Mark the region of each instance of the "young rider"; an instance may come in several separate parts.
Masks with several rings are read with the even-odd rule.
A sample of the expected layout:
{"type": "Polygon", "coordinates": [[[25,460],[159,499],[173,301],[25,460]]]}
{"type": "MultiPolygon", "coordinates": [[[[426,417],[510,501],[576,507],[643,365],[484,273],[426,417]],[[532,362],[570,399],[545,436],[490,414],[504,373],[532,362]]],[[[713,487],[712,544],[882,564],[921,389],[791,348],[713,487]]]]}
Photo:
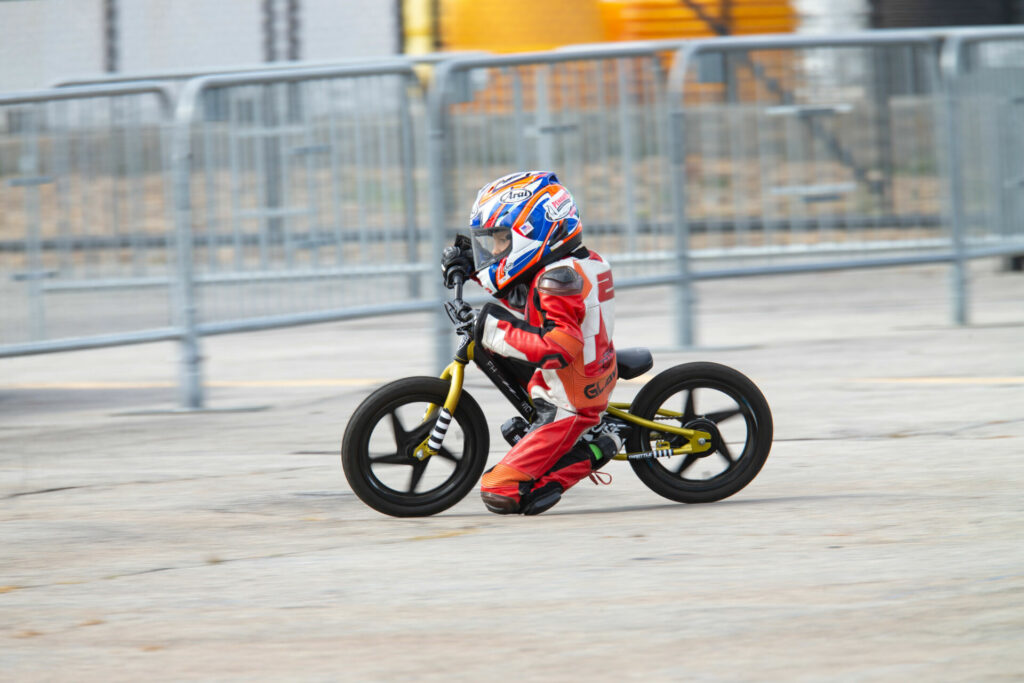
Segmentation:
{"type": "Polygon", "coordinates": [[[553,173],[534,171],[510,174],[484,186],[478,193],[470,218],[470,240],[460,239],[442,255],[442,268],[447,286],[452,287],[455,274],[470,275],[499,301],[482,306],[475,327],[475,344],[506,360],[506,365],[528,369],[519,374],[533,401],[537,416],[530,426],[521,417],[510,420],[501,430],[514,446],[501,461],[483,475],[481,493],[486,509],[499,514],[539,514],[557,503],[563,492],[607,462],[621,447],[623,424],[608,420],[597,430],[616,380],[616,358],[612,340],[614,317],[614,290],[610,266],[600,255],[582,245],[582,227],[574,199],[553,173]]]}

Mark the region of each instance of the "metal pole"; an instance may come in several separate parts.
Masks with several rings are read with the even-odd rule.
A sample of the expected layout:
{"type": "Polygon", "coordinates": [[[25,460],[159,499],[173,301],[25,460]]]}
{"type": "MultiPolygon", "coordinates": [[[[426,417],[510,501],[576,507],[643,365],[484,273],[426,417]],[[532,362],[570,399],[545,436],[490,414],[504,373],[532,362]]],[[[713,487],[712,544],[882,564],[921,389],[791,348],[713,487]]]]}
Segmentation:
{"type": "Polygon", "coordinates": [[[954,38],[946,46],[942,66],[944,78],[941,82],[946,146],[949,205],[951,224],[951,237],[953,256],[951,278],[954,323],[958,325],[968,325],[968,286],[967,257],[965,251],[965,237],[966,225],[963,190],[962,164],[958,133],[960,126],[957,94],[961,72],[961,61],[960,42],[954,38]]]}
{"type": "Polygon", "coordinates": [[[262,6],[263,14],[263,20],[262,24],[263,32],[264,61],[268,62],[273,62],[277,60],[276,34],[275,0],[263,0],[262,6]]]}
{"type": "Polygon", "coordinates": [[[41,120],[45,104],[37,104],[24,119],[25,134],[27,138],[25,147],[19,160],[19,171],[22,175],[20,184],[25,187],[25,211],[27,222],[26,242],[27,288],[29,299],[30,321],[30,341],[40,341],[46,339],[45,311],[41,278],[45,277],[42,261],[42,218],[39,185],[51,181],[43,175],[40,157],[39,138],[44,125],[41,120]]]}
{"type": "Polygon", "coordinates": [[[173,132],[171,157],[175,211],[175,251],[177,262],[177,283],[176,309],[177,325],[181,329],[180,396],[182,406],[187,409],[201,409],[204,403],[196,307],[192,241],[193,243],[190,187],[191,177],[191,124],[194,102],[188,93],[182,98],[173,132]]]}
{"type": "MultiPolygon", "coordinates": [[[[427,262],[439,258],[444,248],[447,230],[445,200],[447,193],[445,116],[446,90],[450,74],[447,64],[442,63],[435,73],[434,85],[429,94],[428,123],[429,131],[427,152],[429,173],[429,195],[431,222],[430,251],[426,256],[427,262]]],[[[439,272],[435,271],[434,277],[428,276],[432,293],[438,307],[434,318],[435,364],[438,369],[446,367],[451,360],[453,345],[451,329],[443,308],[447,295],[439,272]]]]}
{"type": "MultiPolygon", "coordinates": [[[[401,166],[402,180],[402,193],[406,238],[407,261],[411,264],[416,263],[420,257],[420,238],[417,220],[416,201],[415,166],[416,162],[414,126],[407,89],[414,83],[409,80],[401,79],[398,84],[400,139],[398,162],[401,166]]],[[[421,281],[417,274],[409,277],[408,290],[410,298],[416,298],[419,294],[421,281]]]]}
{"type": "Polygon", "coordinates": [[[553,141],[552,137],[554,126],[549,107],[548,96],[549,96],[548,77],[550,65],[545,64],[538,67],[534,72],[536,78],[535,83],[537,157],[539,161],[539,167],[544,170],[553,170],[554,164],[553,141]]]}
{"type": "Polygon", "coordinates": [[[301,52],[301,41],[300,4],[299,0],[288,0],[286,9],[287,13],[287,56],[289,61],[299,61],[301,52]]]}
{"type": "Polygon", "coordinates": [[[104,0],[103,6],[104,16],[104,67],[106,72],[115,74],[119,69],[118,32],[118,13],[117,0],[104,0]]]}
{"type": "Polygon", "coordinates": [[[615,61],[618,93],[619,120],[623,187],[624,194],[626,227],[626,252],[633,253],[637,247],[638,224],[635,198],[634,145],[632,134],[632,112],[631,105],[632,97],[628,90],[633,80],[627,78],[626,70],[633,64],[623,59],[615,61]]]}
{"type": "Polygon", "coordinates": [[[682,101],[684,97],[686,72],[695,51],[683,46],[678,53],[673,68],[667,95],[673,100],[665,105],[668,112],[669,142],[671,152],[670,175],[672,184],[671,195],[677,269],[676,305],[677,343],[681,348],[691,348],[694,344],[694,320],[695,294],[689,259],[690,228],[686,215],[686,170],[685,109],[682,101]]]}

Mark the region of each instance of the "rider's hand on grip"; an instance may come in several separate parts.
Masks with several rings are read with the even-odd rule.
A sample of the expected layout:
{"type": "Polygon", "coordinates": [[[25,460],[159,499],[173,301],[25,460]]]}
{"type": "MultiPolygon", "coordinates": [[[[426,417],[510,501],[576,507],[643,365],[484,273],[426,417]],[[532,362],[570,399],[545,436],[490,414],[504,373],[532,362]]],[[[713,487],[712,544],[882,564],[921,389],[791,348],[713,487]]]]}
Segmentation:
{"type": "Polygon", "coordinates": [[[453,246],[448,247],[442,252],[441,261],[442,270],[445,286],[450,289],[455,287],[457,277],[464,281],[469,278],[469,276],[473,269],[472,249],[469,239],[463,235],[458,235],[453,246]]]}

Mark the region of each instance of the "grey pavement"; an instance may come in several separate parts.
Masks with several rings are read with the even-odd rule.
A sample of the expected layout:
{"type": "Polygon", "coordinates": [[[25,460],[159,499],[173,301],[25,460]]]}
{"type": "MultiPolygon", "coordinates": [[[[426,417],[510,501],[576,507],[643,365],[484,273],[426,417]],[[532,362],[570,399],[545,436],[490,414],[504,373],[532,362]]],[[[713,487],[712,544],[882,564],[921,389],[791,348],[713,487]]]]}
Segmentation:
{"type": "MultiPolygon", "coordinates": [[[[578,485],[546,515],[528,518],[490,516],[474,494],[447,512],[424,520],[380,516],[350,493],[337,456],[347,417],[376,384],[411,374],[432,374],[428,316],[410,315],[204,339],[210,412],[176,413],[177,348],[169,343],[0,360],[0,681],[307,680],[1007,681],[1024,679],[1024,278],[986,260],[972,265],[972,325],[952,326],[948,267],[933,266],[701,283],[698,349],[672,350],[671,293],[665,289],[620,291],[616,343],[654,347],[657,371],[690,360],[713,360],[739,368],[760,386],[772,407],[776,426],[773,452],[759,478],[733,498],[706,506],[674,504],[645,489],[626,464],[613,462],[611,486],[578,485]]],[[[466,385],[491,419],[493,461],[503,454],[496,426],[512,412],[474,370],[466,385]]],[[[621,382],[615,398],[626,400],[641,385],[621,382]]]]}

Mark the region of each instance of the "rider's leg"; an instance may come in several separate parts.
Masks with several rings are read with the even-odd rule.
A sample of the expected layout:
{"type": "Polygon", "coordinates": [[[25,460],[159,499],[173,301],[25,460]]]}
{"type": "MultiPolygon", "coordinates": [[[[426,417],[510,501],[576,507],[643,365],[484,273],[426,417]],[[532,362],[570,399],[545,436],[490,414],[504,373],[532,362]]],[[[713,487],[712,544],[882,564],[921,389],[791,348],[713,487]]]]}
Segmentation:
{"type": "Polygon", "coordinates": [[[581,480],[602,467],[614,457],[621,447],[621,441],[613,434],[603,434],[594,440],[577,442],[570,451],[557,460],[548,472],[538,479],[528,493],[521,497],[520,512],[529,515],[539,514],[549,509],[559,501],[563,493],[581,480]]]}
{"type": "Polygon", "coordinates": [[[534,488],[533,482],[547,474],[559,459],[571,449],[582,433],[599,421],[597,416],[576,414],[561,410],[552,410],[542,423],[534,426],[512,449],[500,463],[484,474],[481,483],[481,495],[488,509],[499,514],[519,512],[522,494],[534,488]]]}

